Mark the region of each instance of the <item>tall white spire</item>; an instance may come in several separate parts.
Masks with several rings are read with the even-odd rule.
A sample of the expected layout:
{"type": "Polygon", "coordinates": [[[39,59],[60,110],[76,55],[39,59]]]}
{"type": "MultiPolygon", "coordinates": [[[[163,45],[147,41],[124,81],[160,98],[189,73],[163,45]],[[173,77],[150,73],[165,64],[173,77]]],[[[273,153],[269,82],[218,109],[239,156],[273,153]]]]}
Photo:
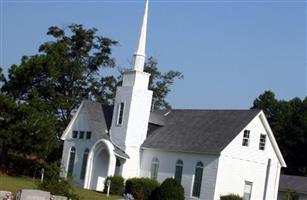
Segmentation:
{"type": "Polygon", "coordinates": [[[133,71],[134,70],[139,71],[143,71],[144,67],[145,59],[146,38],[147,30],[148,10],[148,0],[146,0],[145,5],[145,7],[143,19],[141,30],[138,43],[137,49],[134,55],[133,71]]]}
{"type": "Polygon", "coordinates": [[[140,150],[142,145],[147,137],[147,133],[153,92],[148,89],[150,74],[143,71],[144,67],[147,24],[148,12],[148,0],[146,0],[143,20],[138,45],[133,60],[133,68],[124,72],[122,86],[117,87],[114,105],[114,111],[110,133],[110,137],[113,144],[128,154],[130,158],[125,161],[121,168],[121,174],[125,179],[133,177],[140,177],[140,170],[139,165],[141,157],[140,150]]]}

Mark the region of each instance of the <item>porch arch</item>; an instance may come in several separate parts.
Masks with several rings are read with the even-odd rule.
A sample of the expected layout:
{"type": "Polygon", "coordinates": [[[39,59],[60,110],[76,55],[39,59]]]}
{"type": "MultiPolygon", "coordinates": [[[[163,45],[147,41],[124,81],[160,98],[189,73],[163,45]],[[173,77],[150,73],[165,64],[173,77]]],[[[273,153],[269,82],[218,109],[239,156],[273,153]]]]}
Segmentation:
{"type": "Polygon", "coordinates": [[[114,148],[113,144],[109,141],[104,139],[100,139],[94,144],[89,153],[88,164],[87,162],[86,173],[84,183],[84,188],[98,191],[102,191],[104,186],[104,181],[107,176],[112,176],[114,173],[115,166],[116,160],[114,153],[114,148]]]}

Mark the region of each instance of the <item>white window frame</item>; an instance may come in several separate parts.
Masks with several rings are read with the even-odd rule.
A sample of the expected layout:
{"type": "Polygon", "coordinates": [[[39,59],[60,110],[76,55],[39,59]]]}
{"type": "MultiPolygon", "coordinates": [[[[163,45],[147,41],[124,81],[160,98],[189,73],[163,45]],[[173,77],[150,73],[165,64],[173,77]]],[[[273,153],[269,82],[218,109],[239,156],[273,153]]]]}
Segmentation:
{"type": "Polygon", "coordinates": [[[267,138],[265,134],[260,134],[259,145],[259,150],[260,150],[264,151],[266,146],[266,138],[267,138]]]}
{"type": "Polygon", "coordinates": [[[176,173],[179,168],[181,168],[180,179],[180,184],[182,180],[183,168],[184,164],[182,160],[180,159],[179,158],[176,162],[175,168],[174,179],[176,179],[176,173]]]}
{"type": "Polygon", "coordinates": [[[253,199],[250,197],[252,196],[253,182],[249,181],[245,181],[243,192],[243,200],[249,200],[253,199]],[[245,189],[246,191],[246,186],[249,185],[250,186],[249,197],[248,199],[245,198],[245,193],[246,195],[245,191],[246,193],[245,189]]]}
{"type": "Polygon", "coordinates": [[[248,147],[250,142],[250,130],[246,130],[248,129],[244,130],[243,134],[242,145],[243,146],[248,147]]]}
{"type": "Polygon", "coordinates": [[[193,180],[191,190],[192,188],[191,196],[194,198],[200,198],[201,195],[202,185],[204,173],[204,165],[202,161],[198,161],[195,166],[195,172],[193,176],[193,180]],[[199,187],[199,194],[195,195],[194,196],[194,192],[196,189],[196,184],[195,186],[197,172],[200,168],[201,170],[201,176],[197,178],[200,178],[199,187]],[[198,195],[200,196],[197,196],[198,195]]]}
{"type": "Polygon", "coordinates": [[[84,151],[83,156],[81,168],[80,173],[80,180],[84,180],[85,179],[86,171],[87,164],[89,152],[89,148],[86,148],[84,151]]]}
{"type": "Polygon", "coordinates": [[[74,166],[75,168],[74,164],[75,166],[76,156],[77,152],[76,147],[72,146],[69,151],[69,155],[67,165],[67,176],[66,174],[67,178],[69,176],[73,176],[74,172],[74,166]],[[69,171],[70,169],[71,157],[72,153],[74,153],[74,157],[72,163],[72,164],[71,175],[69,171]]]}
{"type": "Polygon", "coordinates": [[[158,178],[159,167],[160,163],[158,158],[156,157],[155,156],[152,160],[151,165],[150,175],[151,179],[157,180],[158,178]]]}

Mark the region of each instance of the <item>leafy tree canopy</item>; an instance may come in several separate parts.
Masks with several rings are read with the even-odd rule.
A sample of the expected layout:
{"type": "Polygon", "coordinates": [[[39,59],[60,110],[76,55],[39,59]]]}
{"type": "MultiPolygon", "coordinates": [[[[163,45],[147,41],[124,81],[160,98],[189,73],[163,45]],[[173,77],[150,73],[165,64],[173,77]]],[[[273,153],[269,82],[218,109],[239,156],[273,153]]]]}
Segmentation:
{"type": "MultiPolygon", "coordinates": [[[[145,63],[144,71],[150,74],[149,84],[148,88],[153,91],[153,109],[157,110],[158,109],[170,109],[171,105],[165,100],[167,96],[171,90],[171,87],[175,81],[175,80],[179,79],[183,79],[184,76],[181,72],[172,70],[164,73],[158,70],[158,63],[156,59],[150,56],[145,63]]],[[[122,79],[123,74],[126,69],[120,71],[120,76],[117,77],[111,76],[102,77],[100,81],[100,86],[96,94],[96,98],[101,102],[108,104],[112,104],[115,97],[116,89],[117,86],[121,85],[122,79]]]]}
{"type": "Polygon", "coordinates": [[[2,71],[3,71],[2,67],[0,65],[0,83],[5,81],[5,78],[2,71]]]}
{"type": "Polygon", "coordinates": [[[59,120],[61,130],[67,125],[70,119],[71,111],[77,107],[83,99],[91,98],[91,90],[96,81],[100,67],[114,67],[114,60],[111,56],[111,47],[117,44],[117,42],[105,37],[96,35],[97,29],[84,29],[82,25],[73,24],[64,29],[54,26],[50,27],[47,34],[53,37],[53,41],[47,42],[41,45],[39,49],[39,54],[29,57],[24,56],[21,61],[21,65],[13,65],[9,70],[9,78],[7,84],[4,85],[3,90],[10,94],[15,100],[29,102],[35,95],[39,98],[47,102],[51,111],[56,115],[59,120]]]}
{"type": "Polygon", "coordinates": [[[275,94],[270,91],[266,91],[258,97],[254,102],[252,108],[262,109],[266,115],[271,126],[277,141],[287,164],[287,169],[286,167],[285,172],[289,174],[300,175],[307,175],[307,158],[305,152],[307,152],[307,96],[303,101],[299,98],[294,98],[288,101],[276,99],[275,94]]]}
{"type": "Polygon", "coordinates": [[[165,73],[163,73],[159,71],[157,66],[158,64],[157,60],[152,57],[151,56],[145,64],[144,71],[150,74],[151,74],[150,79],[149,85],[149,89],[153,91],[153,103],[154,109],[169,108],[171,108],[170,104],[166,101],[166,97],[169,93],[170,92],[170,88],[173,84],[176,79],[183,79],[183,75],[181,72],[177,71],[171,70],[165,73]]]}
{"type": "MultiPolygon", "coordinates": [[[[116,77],[102,74],[104,68],[113,68],[117,73],[115,66],[115,60],[112,56],[112,48],[118,43],[111,39],[97,34],[96,28],[88,29],[78,24],[72,24],[64,28],[53,26],[48,29],[47,35],[51,36],[52,40],[44,43],[39,47],[39,51],[36,55],[30,56],[23,56],[19,65],[13,65],[9,68],[7,81],[4,76],[0,67],[0,85],[1,89],[0,98],[0,147],[1,157],[4,159],[9,151],[31,155],[33,154],[41,158],[52,155],[51,157],[58,158],[59,155],[52,151],[55,149],[60,151],[60,143],[58,138],[70,121],[72,111],[78,107],[82,100],[86,99],[98,101],[105,104],[112,104],[114,100],[116,90],[116,86],[120,85],[122,76],[116,77]]],[[[170,91],[170,87],[174,82],[176,78],[183,78],[182,73],[175,71],[170,71],[162,74],[157,67],[157,61],[151,57],[146,63],[145,71],[150,72],[151,76],[149,88],[153,90],[154,94],[154,107],[157,109],[170,107],[165,98],[170,91]]]]}

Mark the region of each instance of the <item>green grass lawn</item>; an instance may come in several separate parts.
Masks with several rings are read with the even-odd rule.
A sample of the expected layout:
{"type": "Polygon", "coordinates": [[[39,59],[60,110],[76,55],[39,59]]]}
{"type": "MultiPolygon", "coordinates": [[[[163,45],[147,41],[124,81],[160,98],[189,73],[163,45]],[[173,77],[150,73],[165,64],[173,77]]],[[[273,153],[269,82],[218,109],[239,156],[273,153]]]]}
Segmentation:
{"type": "MultiPolygon", "coordinates": [[[[16,193],[17,190],[22,189],[37,189],[37,185],[38,181],[30,178],[24,177],[18,177],[4,176],[0,176],[0,190],[4,190],[9,191],[16,193]]],[[[116,196],[112,196],[106,197],[106,195],[98,192],[77,188],[75,189],[76,193],[84,200],[111,200],[122,199],[122,197],[116,196]]]]}

